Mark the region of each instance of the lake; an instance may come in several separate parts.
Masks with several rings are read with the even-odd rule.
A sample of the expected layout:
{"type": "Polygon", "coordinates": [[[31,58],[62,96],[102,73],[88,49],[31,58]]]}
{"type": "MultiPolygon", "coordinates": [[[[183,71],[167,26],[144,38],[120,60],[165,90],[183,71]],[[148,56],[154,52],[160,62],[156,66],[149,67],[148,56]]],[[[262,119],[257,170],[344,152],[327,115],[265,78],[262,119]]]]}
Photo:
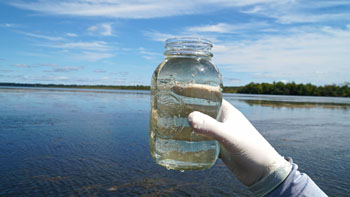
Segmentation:
{"type": "MultiPolygon", "coordinates": [[[[249,196],[250,192],[235,178],[220,160],[211,168],[203,171],[183,172],[168,170],[153,162],[148,149],[148,133],[150,98],[149,92],[145,91],[36,88],[0,87],[0,196],[26,195],[35,196],[77,196],[81,195],[98,196],[155,196],[249,196]]],[[[224,98],[241,110],[262,134],[283,156],[291,156],[301,171],[305,172],[330,196],[350,196],[350,98],[252,95],[236,94],[224,94],[224,98]]]]}

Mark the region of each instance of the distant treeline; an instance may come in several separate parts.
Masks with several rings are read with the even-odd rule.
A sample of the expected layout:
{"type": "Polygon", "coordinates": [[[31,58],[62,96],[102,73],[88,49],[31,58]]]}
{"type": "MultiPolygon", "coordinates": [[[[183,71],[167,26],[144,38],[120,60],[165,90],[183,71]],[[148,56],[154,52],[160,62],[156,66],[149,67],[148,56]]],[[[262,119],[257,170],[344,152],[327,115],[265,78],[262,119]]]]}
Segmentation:
{"type": "Polygon", "coordinates": [[[237,91],[242,87],[236,86],[227,86],[223,87],[223,92],[226,93],[237,93],[237,91]]]}
{"type": "MultiPolygon", "coordinates": [[[[76,88],[95,89],[117,89],[136,90],[150,90],[150,86],[138,85],[130,85],[126,86],[122,85],[81,85],[69,84],[71,85],[63,84],[38,84],[18,83],[8,83],[0,82],[0,86],[6,86],[25,87],[39,87],[58,88],[76,88]]],[[[236,93],[237,91],[240,87],[236,87],[230,86],[229,87],[225,87],[223,88],[223,92],[228,93],[236,93]]]]}
{"type": "MultiPolygon", "coordinates": [[[[350,83],[345,83],[342,85],[334,85],[316,86],[309,83],[307,84],[302,84],[277,82],[273,82],[272,84],[268,83],[250,83],[244,86],[229,86],[223,87],[223,93],[236,93],[259,94],[287,95],[293,95],[316,96],[329,96],[346,97],[350,97],[350,83]]],[[[122,85],[76,85],[54,84],[37,84],[15,83],[0,83],[0,86],[6,86],[29,87],[38,87],[61,88],[74,88],[97,89],[115,89],[138,90],[150,90],[150,86],[138,85],[130,85],[126,86],[122,85]]]]}
{"type": "Polygon", "coordinates": [[[122,85],[78,85],[70,84],[72,85],[60,84],[36,84],[18,83],[0,83],[0,86],[7,86],[26,87],[39,87],[58,88],[76,88],[95,89],[117,89],[136,90],[150,90],[150,88],[149,86],[139,85],[133,85],[135,86],[129,85],[126,86],[122,85]]]}
{"type": "Polygon", "coordinates": [[[309,83],[307,84],[299,84],[293,83],[273,82],[272,84],[268,83],[250,83],[237,89],[237,93],[260,94],[286,95],[293,95],[316,96],[327,96],[346,97],[350,97],[350,83],[345,83],[342,85],[332,85],[316,86],[309,83]]]}

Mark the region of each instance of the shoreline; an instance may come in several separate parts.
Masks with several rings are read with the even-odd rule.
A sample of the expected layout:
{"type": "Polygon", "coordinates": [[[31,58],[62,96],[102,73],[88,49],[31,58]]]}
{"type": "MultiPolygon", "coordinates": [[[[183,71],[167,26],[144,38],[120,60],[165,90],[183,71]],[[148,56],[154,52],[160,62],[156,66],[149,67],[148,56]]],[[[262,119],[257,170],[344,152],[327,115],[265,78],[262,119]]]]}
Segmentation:
{"type": "MultiPolygon", "coordinates": [[[[223,93],[253,94],[260,95],[270,95],[301,96],[329,97],[337,97],[350,98],[350,84],[348,84],[341,86],[334,85],[316,86],[309,84],[298,84],[292,83],[284,84],[280,82],[276,83],[274,82],[273,84],[263,83],[262,84],[256,83],[251,83],[244,86],[223,86],[223,93]]],[[[29,87],[33,88],[66,89],[75,89],[86,90],[90,89],[99,90],[137,90],[150,91],[150,86],[146,85],[88,85],[66,84],[42,84],[18,83],[14,83],[0,82],[0,87],[11,87],[24,88],[29,87]]]]}

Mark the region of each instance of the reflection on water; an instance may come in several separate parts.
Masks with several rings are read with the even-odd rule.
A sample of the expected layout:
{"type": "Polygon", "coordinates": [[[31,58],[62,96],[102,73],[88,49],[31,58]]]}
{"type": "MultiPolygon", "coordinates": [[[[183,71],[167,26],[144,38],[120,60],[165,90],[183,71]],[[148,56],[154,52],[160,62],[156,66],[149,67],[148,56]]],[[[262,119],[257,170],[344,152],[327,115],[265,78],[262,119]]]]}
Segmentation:
{"type": "MultiPolygon", "coordinates": [[[[192,196],[249,196],[247,189],[236,180],[220,160],[210,169],[197,172],[183,172],[167,170],[153,162],[148,150],[148,131],[150,99],[148,91],[97,90],[28,88],[0,88],[0,196],[24,195],[39,196],[75,195],[140,196],[169,195],[192,196]]],[[[298,97],[224,94],[225,99],[234,105],[248,117],[257,128],[282,155],[292,157],[302,171],[306,171],[324,191],[331,196],[345,196],[349,194],[350,149],[350,123],[349,98],[298,97]]]]}
{"type": "Polygon", "coordinates": [[[245,100],[239,99],[239,100],[248,104],[251,106],[258,105],[275,108],[316,108],[331,109],[335,109],[350,110],[350,104],[338,103],[321,103],[301,102],[281,102],[277,101],[261,100],[245,100]]]}

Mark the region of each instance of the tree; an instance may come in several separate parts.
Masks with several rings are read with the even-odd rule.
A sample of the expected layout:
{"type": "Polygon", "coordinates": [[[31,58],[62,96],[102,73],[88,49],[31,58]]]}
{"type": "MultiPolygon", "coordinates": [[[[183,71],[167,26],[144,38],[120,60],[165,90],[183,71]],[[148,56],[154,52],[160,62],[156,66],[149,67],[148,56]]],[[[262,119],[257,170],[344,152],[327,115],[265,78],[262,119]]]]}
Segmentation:
{"type": "Polygon", "coordinates": [[[289,95],[296,95],[319,96],[333,96],[350,97],[350,82],[346,82],[342,85],[338,86],[334,84],[333,85],[317,86],[310,84],[312,83],[302,84],[297,84],[293,82],[285,84],[282,82],[273,82],[272,84],[268,83],[253,83],[253,82],[237,89],[237,93],[260,94],[266,94],[289,95]]]}

